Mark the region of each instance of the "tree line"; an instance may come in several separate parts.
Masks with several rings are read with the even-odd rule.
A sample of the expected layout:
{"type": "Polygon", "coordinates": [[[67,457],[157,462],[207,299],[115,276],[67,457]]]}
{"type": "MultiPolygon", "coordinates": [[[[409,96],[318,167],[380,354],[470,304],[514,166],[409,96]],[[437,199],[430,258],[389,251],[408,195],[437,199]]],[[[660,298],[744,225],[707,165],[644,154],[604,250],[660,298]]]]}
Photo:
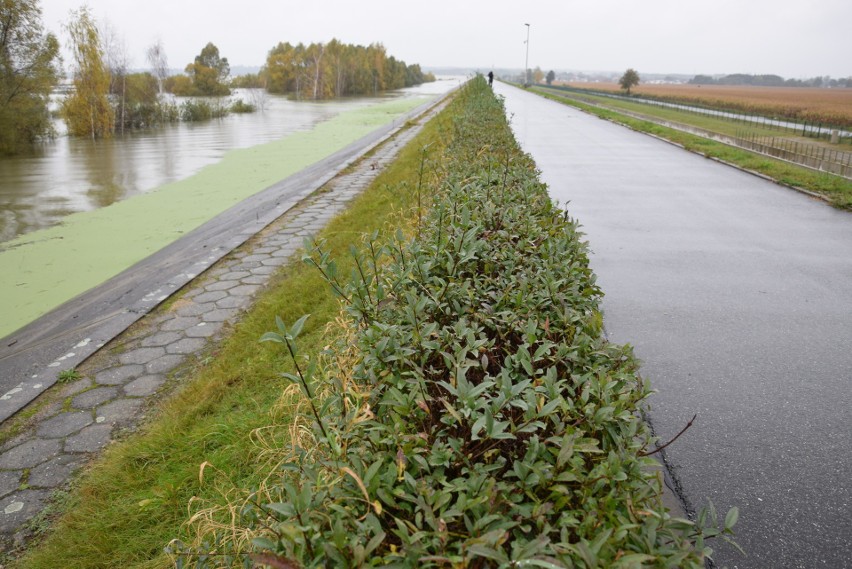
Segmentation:
{"type": "Polygon", "coordinates": [[[350,95],[374,94],[384,90],[407,87],[436,80],[431,73],[424,73],[418,64],[409,65],[387,54],[385,48],[380,44],[361,45],[345,44],[336,39],[326,43],[299,44],[279,43],[269,51],[265,65],[259,74],[260,81],[271,93],[292,94],[301,99],[325,99],[350,95]]]}
{"type": "MultiPolygon", "coordinates": [[[[67,124],[69,135],[98,139],[132,129],[181,120],[201,120],[235,112],[252,112],[264,99],[257,97],[257,104],[220,100],[230,94],[231,86],[260,88],[272,93],[287,94],[299,99],[325,99],[350,95],[374,94],[384,90],[400,88],[434,80],[434,76],[422,72],[419,65],[408,65],[388,55],[380,43],[364,46],[345,44],[335,39],[327,43],[298,44],[280,43],[269,51],[266,63],[259,74],[231,79],[229,62],[212,42],[208,43],[180,75],[171,75],[163,43],[159,39],[146,50],[146,58],[150,71],[131,72],[127,51],[122,37],[107,24],[98,25],[87,6],[71,11],[69,22],[63,26],[72,58],[72,87],[61,103],[59,114],[67,124]],[[177,103],[164,93],[198,98],[177,103]]],[[[48,106],[50,96],[63,77],[59,39],[43,29],[39,0],[0,0],[0,154],[11,154],[30,148],[35,142],[56,136],[48,106]]]]}
{"type": "Polygon", "coordinates": [[[826,76],[819,76],[808,79],[785,79],[780,76],[772,74],[764,75],[742,74],[732,74],[718,77],[706,75],[697,75],[690,80],[688,84],[707,85],[758,86],[773,87],[787,86],[792,87],[845,88],[852,88],[852,77],[837,79],[826,76]]]}

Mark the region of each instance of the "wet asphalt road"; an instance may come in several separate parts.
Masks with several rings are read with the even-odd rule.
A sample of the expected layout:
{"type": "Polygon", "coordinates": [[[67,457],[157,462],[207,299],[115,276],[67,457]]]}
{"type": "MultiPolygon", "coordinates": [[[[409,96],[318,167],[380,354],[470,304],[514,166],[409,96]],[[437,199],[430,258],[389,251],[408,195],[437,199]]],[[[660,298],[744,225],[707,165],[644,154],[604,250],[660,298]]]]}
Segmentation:
{"type": "Polygon", "coordinates": [[[697,412],[696,424],[667,450],[667,459],[680,485],[687,510],[694,511],[712,501],[722,515],[732,505],[741,508],[736,538],[748,556],[719,545],[716,557],[717,566],[775,568],[852,567],[852,216],[797,192],[501,83],[494,88],[503,95],[519,143],[533,156],[554,199],[563,202],[583,226],[593,253],[592,262],[604,293],[605,322],[612,341],[632,344],[657,394],[651,398],[651,421],[662,440],[669,440],[697,412]]]}

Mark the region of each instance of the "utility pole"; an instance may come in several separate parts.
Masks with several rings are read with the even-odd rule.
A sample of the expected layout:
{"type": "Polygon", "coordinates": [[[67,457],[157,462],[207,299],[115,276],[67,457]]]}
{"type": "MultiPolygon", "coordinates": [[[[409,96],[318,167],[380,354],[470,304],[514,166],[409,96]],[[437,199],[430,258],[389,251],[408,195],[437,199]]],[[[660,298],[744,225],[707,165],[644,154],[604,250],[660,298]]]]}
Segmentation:
{"type": "Polygon", "coordinates": [[[530,24],[528,23],[523,24],[527,27],[527,38],[525,42],[526,46],[526,54],[524,74],[524,87],[530,87],[529,76],[529,67],[528,63],[529,49],[529,42],[530,24]]]}

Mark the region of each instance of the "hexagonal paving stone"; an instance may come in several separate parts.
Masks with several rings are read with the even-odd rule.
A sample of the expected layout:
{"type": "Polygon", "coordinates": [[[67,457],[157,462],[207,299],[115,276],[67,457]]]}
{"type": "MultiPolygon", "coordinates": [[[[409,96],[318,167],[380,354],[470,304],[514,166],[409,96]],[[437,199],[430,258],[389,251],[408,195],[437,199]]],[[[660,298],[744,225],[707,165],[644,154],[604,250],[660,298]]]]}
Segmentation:
{"type": "Polygon", "coordinates": [[[66,452],[75,453],[98,451],[108,444],[111,438],[112,425],[108,424],[92,424],[82,430],[78,433],[66,439],[64,448],[66,452]]]}
{"type": "Polygon", "coordinates": [[[252,269],[252,273],[256,275],[270,275],[276,272],[279,268],[265,265],[258,266],[260,267],[252,269]]]}
{"type": "Polygon", "coordinates": [[[252,254],[242,259],[242,263],[261,262],[269,257],[267,255],[257,254],[252,254]]]}
{"type": "Polygon", "coordinates": [[[144,366],[140,365],[126,365],[108,369],[97,374],[95,378],[95,382],[102,385],[121,385],[144,374],[145,370],[144,366]]]}
{"type": "Polygon", "coordinates": [[[302,242],[296,240],[290,235],[280,233],[277,234],[268,241],[270,245],[274,246],[277,249],[288,246],[292,244],[297,244],[301,247],[302,242]]]}
{"type": "Polygon", "coordinates": [[[251,271],[256,268],[262,266],[260,262],[256,261],[257,262],[244,262],[237,265],[233,267],[233,270],[242,272],[247,271],[251,271]]]}
{"type": "MultiPolygon", "coordinates": [[[[265,284],[269,282],[269,275],[262,275],[258,274],[260,275],[256,275],[242,279],[241,283],[246,284],[261,285],[265,284]]],[[[217,302],[216,305],[222,307],[226,307],[221,304],[229,299],[224,299],[217,302]]],[[[237,297],[230,297],[233,298],[239,298],[237,297]]]]}
{"type": "Polygon", "coordinates": [[[23,471],[0,471],[0,499],[13,492],[18,489],[23,471]]]}
{"type": "Polygon", "coordinates": [[[221,291],[214,291],[210,292],[206,292],[195,297],[194,300],[197,303],[212,303],[217,301],[227,296],[228,293],[221,291]]]}
{"type": "Polygon", "coordinates": [[[137,397],[145,397],[153,394],[165,383],[166,379],[164,376],[158,375],[148,375],[139,378],[124,386],[124,391],[128,396],[137,397]]]}
{"type": "Polygon", "coordinates": [[[165,354],[165,349],[162,347],[152,347],[148,348],[140,348],[132,350],[119,356],[119,361],[123,364],[145,364],[165,354]]]}
{"type": "Polygon", "coordinates": [[[250,304],[251,300],[250,297],[237,296],[233,297],[229,297],[216,302],[216,307],[219,308],[224,309],[243,308],[250,304]]]}
{"type": "Polygon", "coordinates": [[[199,303],[191,302],[193,303],[182,305],[175,310],[175,314],[181,317],[191,317],[200,316],[213,309],[212,303],[199,303]]]}
{"type": "Polygon", "coordinates": [[[239,284],[236,280],[222,280],[205,286],[205,290],[210,291],[225,291],[229,289],[233,288],[239,284]]]}
{"type": "Polygon", "coordinates": [[[197,338],[209,338],[216,334],[221,327],[218,323],[202,323],[197,326],[187,330],[184,334],[188,337],[197,338]]]}
{"type": "Polygon", "coordinates": [[[246,271],[232,271],[222,276],[222,280],[238,280],[250,276],[250,273],[246,271]]]}
{"type": "MultiPolygon", "coordinates": [[[[207,340],[200,338],[184,338],[166,347],[167,352],[170,354],[189,354],[194,353],[202,349],[207,344],[207,340]]],[[[205,320],[210,320],[211,315],[214,315],[220,311],[216,310],[205,315],[205,320]]]]}
{"type": "Polygon", "coordinates": [[[267,245],[262,247],[256,248],[253,251],[254,254],[269,254],[276,250],[276,248],[272,246],[267,245]]]}
{"type": "Polygon", "coordinates": [[[52,488],[62,485],[70,476],[83,462],[79,456],[67,455],[61,455],[32,469],[28,479],[28,485],[36,487],[43,487],[52,488]]]}
{"type": "Polygon", "coordinates": [[[145,401],[138,398],[127,398],[117,400],[106,404],[98,408],[95,413],[96,418],[95,421],[99,424],[116,424],[129,422],[140,408],[145,401]]]}
{"type": "Polygon", "coordinates": [[[288,258],[294,255],[299,248],[299,246],[285,246],[272,253],[272,257],[281,257],[288,258]]]}
{"type": "Polygon", "coordinates": [[[78,409],[91,409],[112,399],[118,395],[118,387],[100,387],[83,393],[75,397],[71,402],[71,407],[78,409]]]}
{"type": "Polygon", "coordinates": [[[267,259],[262,262],[264,266],[278,267],[288,262],[288,258],[284,257],[272,257],[267,259]]]}
{"type": "Polygon", "coordinates": [[[59,454],[61,447],[61,441],[57,439],[32,439],[0,454],[0,469],[7,470],[30,468],[34,467],[50,459],[59,454]]]}
{"type": "Polygon", "coordinates": [[[163,347],[171,343],[180,339],[180,334],[176,332],[160,332],[148,337],[144,338],[140,344],[143,347],[163,347]]]}
{"type": "Polygon", "coordinates": [[[250,296],[256,293],[261,287],[257,285],[241,285],[237,287],[228,292],[232,296],[250,296]]]}
{"type": "Polygon", "coordinates": [[[63,397],[69,397],[75,395],[88,389],[94,385],[94,383],[91,378],[86,377],[65,386],[61,393],[63,397]]]}
{"type": "Polygon", "coordinates": [[[183,331],[196,325],[200,322],[200,317],[176,317],[163,323],[160,327],[160,331],[183,331]]]}
{"type": "Polygon", "coordinates": [[[153,375],[167,373],[182,363],[184,356],[180,355],[165,355],[151,362],[146,365],[146,373],[153,375]]]}
{"type": "Polygon", "coordinates": [[[48,500],[52,490],[41,490],[29,489],[15,492],[0,500],[0,534],[11,535],[30,519],[43,509],[48,500]]]}
{"type": "Polygon", "coordinates": [[[227,309],[218,309],[211,312],[205,315],[205,321],[210,322],[224,322],[228,320],[234,316],[239,313],[239,309],[235,308],[231,308],[227,309]]]}
{"type": "Polygon", "coordinates": [[[283,236],[287,236],[292,239],[302,228],[303,223],[302,223],[297,219],[292,219],[288,224],[288,225],[279,229],[278,234],[283,236]]]}
{"type": "Polygon", "coordinates": [[[44,421],[38,426],[37,435],[43,438],[60,438],[65,437],[80,430],[93,422],[91,413],[87,411],[75,411],[60,414],[44,421]]]}

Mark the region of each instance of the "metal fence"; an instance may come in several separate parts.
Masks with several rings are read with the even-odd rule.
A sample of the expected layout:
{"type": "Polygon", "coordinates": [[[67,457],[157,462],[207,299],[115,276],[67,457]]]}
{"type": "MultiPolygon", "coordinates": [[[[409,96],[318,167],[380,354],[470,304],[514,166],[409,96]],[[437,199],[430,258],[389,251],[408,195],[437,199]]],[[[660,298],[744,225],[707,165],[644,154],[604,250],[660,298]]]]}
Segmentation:
{"type": "Polygon", "coordinates": [[[581,89],[565,86],[550,86],[549,89],[568,92],[574,95],[596,95],[626,102],[644,104],[697,115],[701,115],[763,129],[769,129],[792,133],[801,136],[828,140],[832,140],[832,135],[836,136],[838,144],[847,144],[852,145],[852,131],[829,124],[763,116],[694,105],[690,105],[643,97],[621,95],[612,92],[589,89],[581,89]]]}
{"type": "Polygon", "coordinates": [[[734,141],[736,145],[756,152],[796,163],[811,168],[839,175],[848,178],[852,178],[852,152],[845,152],[786,138],[759,136],[747,131],[738,131],[734,141]]]}

